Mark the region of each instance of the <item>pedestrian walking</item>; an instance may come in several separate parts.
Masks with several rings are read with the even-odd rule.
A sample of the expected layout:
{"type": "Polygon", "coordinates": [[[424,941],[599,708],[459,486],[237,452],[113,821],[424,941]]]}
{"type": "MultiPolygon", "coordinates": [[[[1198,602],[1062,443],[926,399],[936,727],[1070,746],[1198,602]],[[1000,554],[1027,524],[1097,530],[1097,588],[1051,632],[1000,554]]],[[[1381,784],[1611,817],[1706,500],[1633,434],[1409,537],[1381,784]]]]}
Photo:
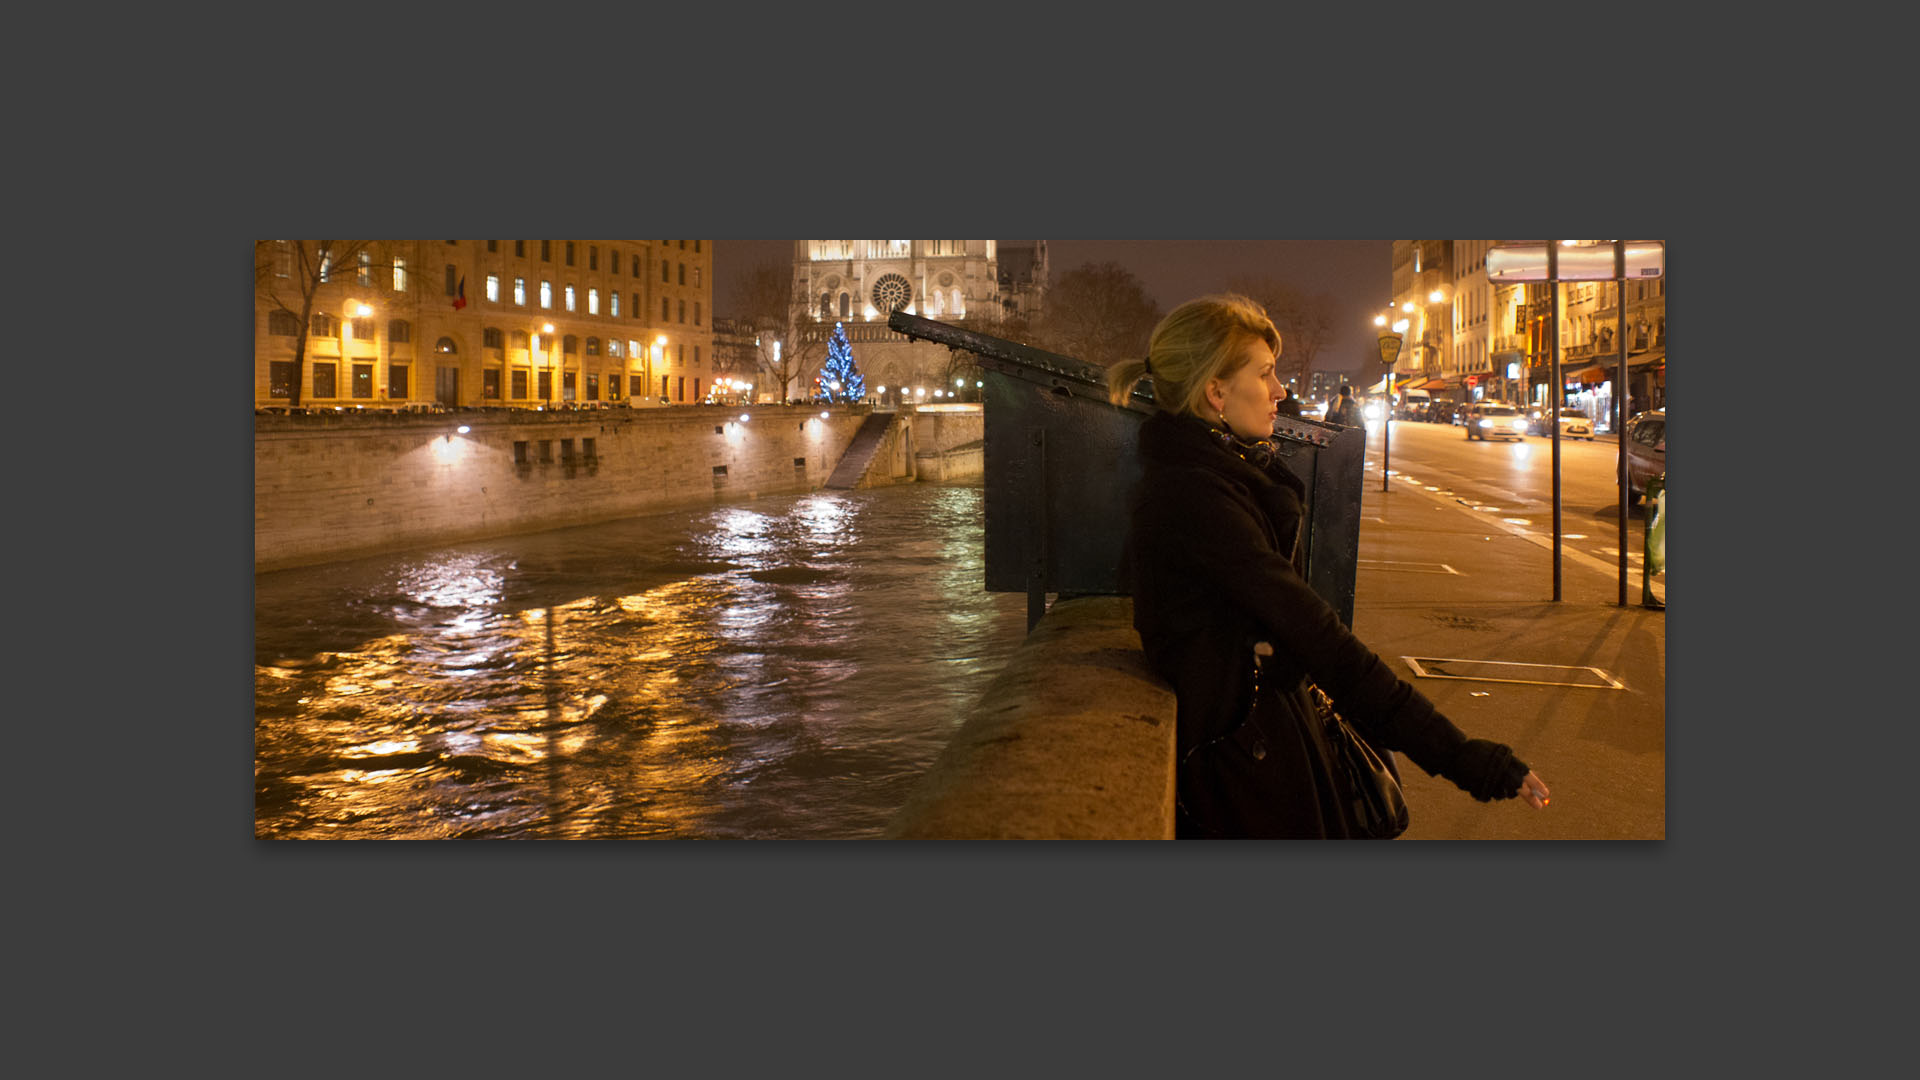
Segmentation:
{"type": "Polygon", "coordinates": [[[1276,402],[1276,409],[1278,414],[1298,418],[1302,416],[1302,409],[1298,399],[1284,384],[1281,388],[1282,397],[1276,402]]]}
{"type": "Polygon", "coordinates": [[[1176,836],[1339,838],[1369,835],[1366,817],[1353,808],[1360,787],[1344,778],[1339,730],[1327,722],[1329,707],[1378,750],[1398,752],[1484,802],[1518,797],[1543,809],[1549,789],[1505,744],[1468,737],[1354,636],[1331,607],[1309,587],[1296,560],[1305,491],[1269,441],[1281,387],[1273,372],[1281,337],[1261,306],[1243,296],[1206,296],[1179,306],[1155,327],[1146,359],[1121,361],[1109,370],[1110,397],[1123,403],[1141,378],[1151,378],[1156,410],[1139,429],[1138,452],[1143,471],[1132,512],[1126,558],[1137,628],[1148,662],[1176,693],[1176,836]]]}
{"type": "Polygon", "coordinates": [[[1354,399],[1351,385],[1343,383],[1339,388],[1338,395],[1327,411],[1325,418],[1327,422],[1350,427],[1360,427],[1364,429],[1364,419],[1358,406],[1354,399]]]}

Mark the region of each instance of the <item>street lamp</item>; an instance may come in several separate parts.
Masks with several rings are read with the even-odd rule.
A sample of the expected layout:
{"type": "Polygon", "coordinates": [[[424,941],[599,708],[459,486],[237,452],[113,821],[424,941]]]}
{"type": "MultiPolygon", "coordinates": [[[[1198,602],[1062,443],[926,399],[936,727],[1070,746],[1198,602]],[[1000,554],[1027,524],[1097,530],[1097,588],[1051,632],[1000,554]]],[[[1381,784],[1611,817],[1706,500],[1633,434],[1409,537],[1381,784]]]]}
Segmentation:
{"type": "Polygon", "coordinates": [[[342,363],[350,395],[352,391],[353,353],[352,348],[353,320],[357,318],[369,318],[374,310],[364,302],[354,302],[347,307],[347,317],[344,321],[342,329],[343,336],[341,354],[342,363]]]}
{"type": "MultiPolygon", "coordinates": [[[[543,396],[543,406],[552,404],[552,396],[558,376],[554,356],[558,344],[554,341],[555,329],[552,323],[542,323],[541,334],[545,335],[548,344],[545,367],[548,378],[547,394],[543,396]]],[[[538,341],[536,336],[535,348],[538,349],[538,341]]]]}
{"type": "MultiPolygon", "coordinates": [[[[650,388],[652,376],[658,372],[659,367],[663,367],[665,363],[665,350],[667,343],[667,337],[663,334],[656,336],[652,349],[652,357],[653,363],[648,372],[650,388]]],[[[662,376],[662,387],[659,397],[666,398],[664,376],[662,376]]]]}

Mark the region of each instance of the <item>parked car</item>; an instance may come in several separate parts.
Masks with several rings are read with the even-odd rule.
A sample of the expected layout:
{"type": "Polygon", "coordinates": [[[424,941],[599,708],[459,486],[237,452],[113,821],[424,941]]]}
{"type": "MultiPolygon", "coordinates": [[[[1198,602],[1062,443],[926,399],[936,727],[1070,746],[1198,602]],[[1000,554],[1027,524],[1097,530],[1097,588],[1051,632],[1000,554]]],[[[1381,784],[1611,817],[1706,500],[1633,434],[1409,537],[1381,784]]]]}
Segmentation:
{"type": "Polygon", "coordinates": [[[1557,418],[1560,433],[1563,438],[1583,438],[1591,442],[1594,438],[1593,423],[1579,408],[1562,407],[1557,418]]]}
{"type": "Polygon", "coordinates": [[[1650,478],[1666,473],[1665,454],[1666,417],[1664,408],[1638,414],[1628,420],[1624,433],[1627,464],[1628,500],[1632,502],[1642,499],[1650,478]]]}
{"type": "Polygon", "coordinates": [[[1479,402],[1468,407],[1465,423],[1467,439],[1511,438],[1522,441],[1528,429],[1529,418],[1513,405],[1494,402],[1479,402]]]}
{"type": "MultiPolygon", "coordinates": [[[[1589,442],[1594,441],[1594,422],[1586,414],[1571,405],[1565,405],[1559,412],[1559,424],[1561,428],[1561,438],[1583,438],[1589,442]]],[[[1526,434],[1553,434],[1553,429],[1549,429],[1546,409],[1532,409],[1532,423],[1526,427],[1526,434]]]]}

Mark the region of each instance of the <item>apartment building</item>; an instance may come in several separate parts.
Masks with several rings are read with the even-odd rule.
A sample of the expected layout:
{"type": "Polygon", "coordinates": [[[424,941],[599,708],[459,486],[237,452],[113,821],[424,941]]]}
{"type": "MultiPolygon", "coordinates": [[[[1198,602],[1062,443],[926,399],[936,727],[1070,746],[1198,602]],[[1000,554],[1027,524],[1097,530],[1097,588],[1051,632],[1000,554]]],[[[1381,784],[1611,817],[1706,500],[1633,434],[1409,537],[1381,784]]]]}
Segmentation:
{"type": "Polygon", "coordinates": [[[712,244],[702,240],[258,240],[255,253],[255,408],[400,408],[423,405],[522,408],[698,402],[712,383],[712,244]]]}

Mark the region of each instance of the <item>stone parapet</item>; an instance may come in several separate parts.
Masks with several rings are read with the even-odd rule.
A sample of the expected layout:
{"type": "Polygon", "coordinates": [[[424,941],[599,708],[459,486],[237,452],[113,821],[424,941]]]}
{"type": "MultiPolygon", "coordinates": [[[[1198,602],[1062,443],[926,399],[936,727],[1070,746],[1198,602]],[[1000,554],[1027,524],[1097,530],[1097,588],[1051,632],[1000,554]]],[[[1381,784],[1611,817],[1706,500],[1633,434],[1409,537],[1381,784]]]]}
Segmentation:
{"type": "Polygon", "coordinates": [[[1132,600],[1125,597],[1085,597],[1054,602],[987,690],[889,825],[885,835],[897,839],[1172,839],[1174,834],[1174,759],[1176,706],[1173,691],[1149,671],[1132,620],[1132,600]]]}

